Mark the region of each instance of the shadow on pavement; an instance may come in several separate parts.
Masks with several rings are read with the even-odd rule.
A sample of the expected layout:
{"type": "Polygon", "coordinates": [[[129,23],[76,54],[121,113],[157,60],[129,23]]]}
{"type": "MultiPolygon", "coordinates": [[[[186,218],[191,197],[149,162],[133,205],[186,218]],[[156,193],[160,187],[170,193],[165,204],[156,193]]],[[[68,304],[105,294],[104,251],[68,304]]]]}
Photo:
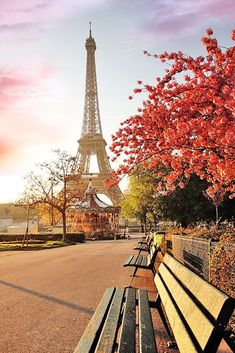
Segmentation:
{"type": "Polygon", "coordinates": [[[0,279],[0,284],[16,289],[23,292],[40,298],[46,300],[65,306],[71,309],[83,312],[89,314],[93,314],[94,312],[95,311],[84,307],[79,306],[75,304],[71,303],[65,301],[52,296],[46,295],[39,292],[28,289],[11,283],[1,280],[0,279]]]}

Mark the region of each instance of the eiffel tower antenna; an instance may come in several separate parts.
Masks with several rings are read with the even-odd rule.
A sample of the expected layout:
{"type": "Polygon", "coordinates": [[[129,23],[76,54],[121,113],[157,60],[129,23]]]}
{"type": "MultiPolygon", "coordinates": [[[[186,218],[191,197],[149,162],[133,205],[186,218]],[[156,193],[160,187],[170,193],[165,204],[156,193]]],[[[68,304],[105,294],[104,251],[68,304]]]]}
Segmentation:
{"type": "Polygon", "coordinates": [[[89,29],[90,37],[92,37],[91,26],[91,22],[89,22],[89,27],[90,31],[89,29]]]}
{"type": "Polygon", "coordinates": [[[104,181],[113,178],[110,165],[105,147],[107,144],[103,137],[102,132],[99,107],[97,83],[96,73],[95,56],[96,44],[94,38],[92,37],[91,22],[89,22],[89,36],[86,40],[85,46],[87,51],[86,74],[85,99],[83,120],[81,136],[78,142],[79,172],[82,176],[85,182],[85,189],[92,174],[93,184],[97,193],[104,194],[109,197],[114,205],[116,205],[122,200],[122,194],[119,187],[115,186],[109,190],[104,185],[104,181]],[[99,171],[98,173],[90,173],[91,165],[91,156],[93,156],[96,155],[97,163],[99,171]]]}

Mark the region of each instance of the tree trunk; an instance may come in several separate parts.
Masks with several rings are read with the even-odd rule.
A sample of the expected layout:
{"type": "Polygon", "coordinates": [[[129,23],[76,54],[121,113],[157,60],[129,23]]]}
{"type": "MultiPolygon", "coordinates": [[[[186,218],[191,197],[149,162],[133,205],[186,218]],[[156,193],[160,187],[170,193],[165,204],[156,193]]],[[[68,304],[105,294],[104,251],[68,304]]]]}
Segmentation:
{"type": "Polygon", "coordinates": [[[29,224],[29,209],[30,211],[29,207],[29,203],[27,206],[27,220],[26,229],[23,239],[21,247],[23,248],[25,243],[25,240],[27,240],[27,248],[28,246],[28,240],[29,224]]]}
{"type": "Polygon", "coordinates": [[[187,228],[188,225],[188,221],[186,217],[182,217],[181,222],[181,227],[183,228],[187,228]]]}
{"type": "Polygon", "coordinates": [[[215,205],[216,221],[216,225],[218,225],[219,218],[219,214],[218,205],[215,205]]]}
{"type": "Polygon", "coordinates": [[[66,211],[67,195],[67,186],[66,177],[64,181],[63,196],[63,211],[62,215],[63,225],[63,241],[66,241],[67,240],[66,223],[66,211]]]}
{"type": "Polygon", "coordinates": [[[62,240],[65,241],[67,240],[67,236],[66,225],[66,215],[64,211],[62,214],[63,231],[63,236],[62,240]]]}
{"type": "Polygon", "coordinates": [[[156,216],[153,212],[154,225],[154,229],[157,230],[158,228],[158,224],[157,226],[158,222],[158,216],[156,216]]]}
{"type": "Polygon", "coordinates": [[[144,233],[146,237],[147,235],[147,225],[145,221],[144,226],[144,233]]]}

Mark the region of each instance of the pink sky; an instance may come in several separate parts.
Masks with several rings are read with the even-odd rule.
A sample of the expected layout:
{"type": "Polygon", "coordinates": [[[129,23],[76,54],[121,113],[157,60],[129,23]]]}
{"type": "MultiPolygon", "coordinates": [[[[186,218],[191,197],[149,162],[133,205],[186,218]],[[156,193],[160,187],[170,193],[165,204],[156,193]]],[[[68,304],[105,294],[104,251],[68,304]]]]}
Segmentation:
{"type": "MultiPolygon", "coordinates": [[[[171,31],[177,29],[182,30],[204,21],[213,17],[213,21],[217,18],[218,20],[234,17],[234,8],[235,10],[234,0],[145,0],[135,0],[131,2],[131,6],[136,8],[144,6],[145,11],[140,18],[143,17],[143,24],[155,33],[156,27],[160,32],[171,31]]],[[[90,9],[102,6],[110,7],[118,3],[125,8],[126,4],[126,0],[32,0],[1,0],[0,8],[1,10],[0,31],[19,31],[20,28],[28,30],[30,26],[52,24],[56,22],[61,21],[75,12],[82,13],[90,9]]]]}
{"type": "Polygon", "coordinates": [[[148,12],[148,19],[144,22],[144,27],[147,32],[151,34],[158,34],[165,37],[169,34],[176,33],[181,36],[185,34],[192,33],[200,23],[204,23],[210,26],[212,22],[225,20],[229,18],[234,19],[235,8],[235,4],[234,0],[182,0],[184,1],[171,0],[161,1],[151,0],[153,10],[148,12]]]}
{"type": "Polygon", "coordinates": [[[58,138],[58,134],[52,133],[52,129],[44,122],[37,118],[37,112],[25,112],[20,116],[17,111],[14,110],[20,102],[40,96],[40,85],[42,85],[52,73],[52,69],[49,67],[42,67],[35,71],[31,70],[24,72],[16,68],[4,68],[0,69],[0,112],[2,116],[7,116],[7,119],[5,119],[0,131],[0,169],[4,165],[7,160],[13,160],[19,157],[20,148],[25,148],[31,144],[48,139],[52,136],[56,139],[58,138]]]}
{"type": "Polygon", "coordinates": [[[57,0],[59,1],[51,0],[1,0],[0,9],[1,7],[1,26],[10,29],[11,25],[13,29],[19,29],[21,25],[23,28],[29,24],[31,25],[36,24],[44,24],[53,21],[61,20],[69,15],[75,11],[83,11],[89,8],[94,6],[98,6],[108,1],[106,0],[57,0]]]}

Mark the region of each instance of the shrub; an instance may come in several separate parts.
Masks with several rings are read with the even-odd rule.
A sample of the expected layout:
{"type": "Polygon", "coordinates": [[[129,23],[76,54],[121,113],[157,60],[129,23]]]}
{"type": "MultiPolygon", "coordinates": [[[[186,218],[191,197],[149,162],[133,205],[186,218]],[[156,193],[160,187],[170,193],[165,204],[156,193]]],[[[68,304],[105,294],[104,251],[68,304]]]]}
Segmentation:
{"type": "MultiPolygon", "coordinates": [[[[81,243],[85,241],[85,237],[84,233],[70,233],[68,234],[67,235],[67,240],[73,241],[74,242],[81,243]]],[[[62,238],[62,235],[61,236],[62,238]]]]}
{"type": "MultiPolygon", "coordinates": [[[[28,235],[29,240],[42,241],[46,241],[50,240],[57,241],[62,240],[63,235],[61,234],[29,234],[29,237],[28,235]]],[[[0,234],[0,242],[8,242],[17,241],[21,242],[23,240],[24,236],[23,234],[0,234]]],[[[67,239],[72,241],[75,242],[83,242],[85,241],[85,237],[84,233],[68,233],[67,235],[67,239]]]]}

